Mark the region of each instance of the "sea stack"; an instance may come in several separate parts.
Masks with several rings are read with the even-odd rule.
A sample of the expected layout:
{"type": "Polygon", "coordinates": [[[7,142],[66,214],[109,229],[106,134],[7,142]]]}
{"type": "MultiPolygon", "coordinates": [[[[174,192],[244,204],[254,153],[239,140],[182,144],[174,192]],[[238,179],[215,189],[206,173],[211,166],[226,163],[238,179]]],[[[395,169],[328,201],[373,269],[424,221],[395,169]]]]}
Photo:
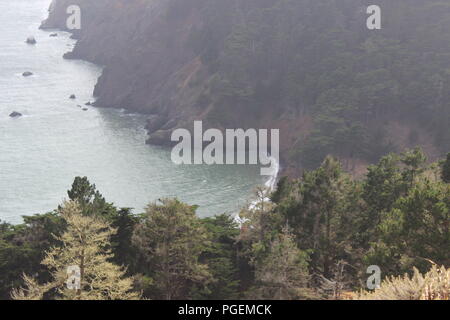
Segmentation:
{"type": "Polygon", "coordinates": [[[26,43],[28,44],[32,44],[32,45],[36,44],[36,39],[32,36],[31,36],[27,38],[26,43]]]}
{"type": "Polygon", "coordinates": [[[14,111],[8,116],[13,118],[17,117],[21,117],[22,115],[21,113],[14,111]]]}

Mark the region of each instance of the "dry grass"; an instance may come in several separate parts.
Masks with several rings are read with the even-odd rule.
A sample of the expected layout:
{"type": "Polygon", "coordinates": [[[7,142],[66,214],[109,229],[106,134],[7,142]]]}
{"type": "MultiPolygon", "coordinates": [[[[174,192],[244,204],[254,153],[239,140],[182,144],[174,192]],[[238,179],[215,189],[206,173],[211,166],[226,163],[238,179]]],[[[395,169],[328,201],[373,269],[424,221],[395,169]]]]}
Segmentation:
{"type": "Polygon", "coordinates": [[[398,277],[392,277],[383,281],[380,288],[375,290],[374,292],[361,292],[356,299],[361,300],[449,300],[450,294],[450,269],[433,265],[430,271],[423,276],[416,268],[412,277],[406,275],[398,277]]]}

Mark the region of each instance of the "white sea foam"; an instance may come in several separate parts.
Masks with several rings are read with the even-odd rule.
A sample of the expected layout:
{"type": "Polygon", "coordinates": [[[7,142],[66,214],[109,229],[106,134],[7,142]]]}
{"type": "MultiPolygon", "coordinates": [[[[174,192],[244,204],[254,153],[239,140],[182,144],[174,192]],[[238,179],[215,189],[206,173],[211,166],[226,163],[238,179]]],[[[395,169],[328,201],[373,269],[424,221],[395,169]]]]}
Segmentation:
{"type": "MultiPolygon", "coordinates": [[[[276,158],[272,157],[271,158],[271,163],[274,163],[273,168],[273,170],[269,178],[264,185],[265,187],[265,192],[267,192],[267,196],[271,192],[276,188],[276,183],[277,181],[280,168],[280,165],[276,158]]],[[[241,218],[239,214],[240,213],[236,213],[234,220],[239,226],[240,227],[246,220],[245,218],[241,218]]],[[[255,209],[260,200],[256,199],[250,203],[249,208],[251,210],[255,209]]],[[[269,197],[265,197],[262,201],[266,202],[270,201],[269,197]]]]}

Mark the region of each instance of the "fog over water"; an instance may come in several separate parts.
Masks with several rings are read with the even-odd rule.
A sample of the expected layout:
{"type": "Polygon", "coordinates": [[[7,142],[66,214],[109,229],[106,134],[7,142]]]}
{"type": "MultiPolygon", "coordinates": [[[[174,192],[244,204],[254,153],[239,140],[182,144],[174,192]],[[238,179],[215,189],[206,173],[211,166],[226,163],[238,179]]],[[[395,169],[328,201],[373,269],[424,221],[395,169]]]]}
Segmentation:
{"type": "Polygon", "coordinates": [[[86,102],[93,101],[92,91],[102,69],[87,62],[63,60],[62,55],[75,44],[68,33],[57,31],[58,37],[49,37],[51,32],[38,30],[39,24],[46,16],[50,0],[0,0],[0,19],[1,23],[0,44],[0,220],[16,223],[22,222],[21,216],[51,211],[67,197],[66,191],[70,186],[75,176],[87,176],[107,199],[119,206],[133,207],[136,213],[141,212],[147,203],[162,197],[176,196],[189,203],[199,205],[198,215],[205,216],[226,212],[232,213],[248,202],[255,187],[266,182],[267,177],[261,177],[258,166],[208,166],[204,165],[176,166],[170,161],[170,150],[145,145],[144,117],[137,115],[129,115],[119,110],[93,108],[83,111],[86,102]],[[23,42],[30,35],[35,36],[37,43],[34,47],[23,42]],[[22,113],[22,117],[11,119],[8,115],[14,111],[22,113]],[[34,74],[29,77],[21,76],[26,70],[34,74]],[[71,93],[78,97],[74,100],[69,99],[71,93]]]}

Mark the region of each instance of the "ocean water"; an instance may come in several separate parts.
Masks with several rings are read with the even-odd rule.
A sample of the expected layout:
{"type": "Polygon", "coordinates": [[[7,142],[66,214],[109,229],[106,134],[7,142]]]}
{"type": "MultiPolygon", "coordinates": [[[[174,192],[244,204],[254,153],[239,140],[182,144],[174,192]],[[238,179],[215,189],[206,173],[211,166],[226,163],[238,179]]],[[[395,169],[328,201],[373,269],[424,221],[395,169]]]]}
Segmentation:
{"type": "Polygon", "coordinates": [[[162,197],[177,197],[186,202],[199,205],[198,215],[207,216],[223,213],[233,213],[248,203],[256,186],[266,183],[268,178],[260,176],[259,166],[204,165],[176,166],[170,161],[170,150],[145,144],[144,116],[126,114],[119,110],[88,107],[85,112],[78,105],[83,106],[88,101],[93,101],[92,91],[102,69],[88,62],[64,60],[62,56],[75,44],[68,33],[57,31],[58,37],[48,37],[51,32],[38,30],[41,21],[46,18],[50,0],[0,0],[0,220],[15,223],[22,222],[21,216],[47,212],[56,208],[65,198],[75,176],[87,176],[108,200],[118,206],[135,208],[134,212],[139,213],[150,202],[162,197]],[[37,45],[27,45],[24,41],[29,36],[35,36],[37,45]],[[10,118],[9,114],[14,111],[22,113],[21,118],[10,118]],[[34,74],[29,77],[21,76],[26,70],[34,74]],[[74,100],[69,99],[71,93],[78,97],[74,100]]]}

